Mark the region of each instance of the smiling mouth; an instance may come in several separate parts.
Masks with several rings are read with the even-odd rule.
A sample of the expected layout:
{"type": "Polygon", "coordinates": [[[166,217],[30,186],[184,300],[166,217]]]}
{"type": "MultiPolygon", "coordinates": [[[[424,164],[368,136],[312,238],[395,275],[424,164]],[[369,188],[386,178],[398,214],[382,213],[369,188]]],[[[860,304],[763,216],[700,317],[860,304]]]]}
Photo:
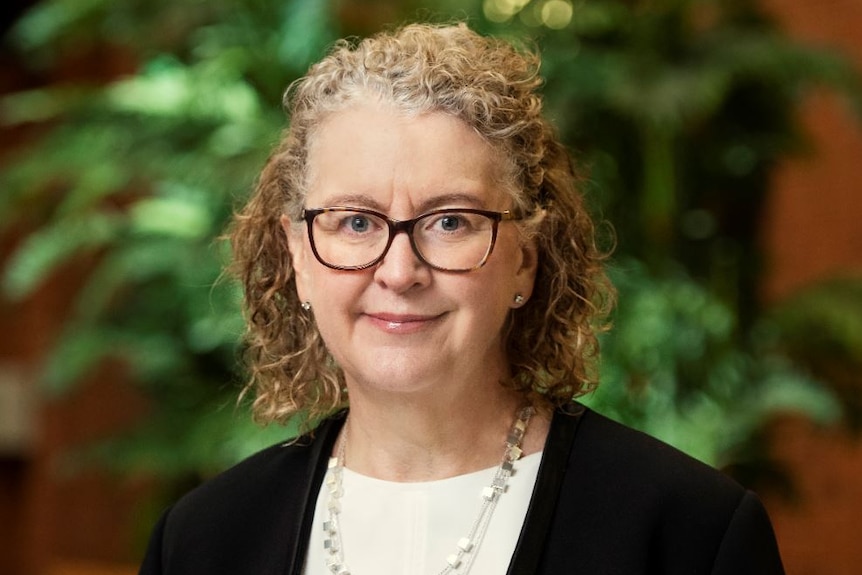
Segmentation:
{"type": "Polygon", "coordinates": [[[387,332],[394,333],[412,333],[423,330],[441,318],[445,314],[429,315],[414,315],[380,314],[370,313],[365,314],[372,324],[387,332]]]}

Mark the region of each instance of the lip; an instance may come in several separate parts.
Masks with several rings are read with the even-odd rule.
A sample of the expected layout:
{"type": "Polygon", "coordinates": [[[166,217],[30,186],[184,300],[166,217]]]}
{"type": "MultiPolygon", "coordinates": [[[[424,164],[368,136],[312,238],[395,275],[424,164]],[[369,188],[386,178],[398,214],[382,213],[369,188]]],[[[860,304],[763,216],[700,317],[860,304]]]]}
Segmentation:
{"type": "Polygon", "coordinates": [[[369,312],[364,314],[371,324],[380,329],[388,333],[407,334],[419,332],[427,328],[438,321],[445,314],[398,314],[383,312],[369,312]]]}

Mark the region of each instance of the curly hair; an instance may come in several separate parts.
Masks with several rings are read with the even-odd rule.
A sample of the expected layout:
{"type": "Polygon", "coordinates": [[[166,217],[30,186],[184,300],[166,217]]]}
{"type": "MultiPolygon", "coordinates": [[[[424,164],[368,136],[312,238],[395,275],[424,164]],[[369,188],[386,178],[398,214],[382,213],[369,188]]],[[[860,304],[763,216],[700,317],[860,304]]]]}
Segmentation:
{"type": "Polygon", "coordinates": [[[285,421],[297,415],[312,421],[347,404],[343,374],[330,356],[311,316],[302,310],[280,219],[282,213],[299,222],[308,180],[308,153],[317,129],[326,117],[361,101],[378,100],[410,114],[441,112],[458,118],[478,133],[506,164],[509,189],[516,209],[530,216],[518,224],[524,237],[531,237],[538,247],[538,266],[533,295],[524,306],[511,312],[504,336],[512,379],[506,383],[540,406],[562,405],[596,386],[597,334],[613,301],[613,291],[603,270],[604,254],[596,245],[594,224],[585,207],[570,157],[542,112],[538,55],[504,41],[481,36],[462,24],[444,26],[415,24],[356,42],[339,41],[327,56],[287,89],[284,101],[291,123],[264,167],[249,202],[236,214],[230,234],[234,254],[233,270],[243,284],[248,331],[246,354],[251,377],[244,392],[254,391],[254,414],[260,422],[285,421]]]}

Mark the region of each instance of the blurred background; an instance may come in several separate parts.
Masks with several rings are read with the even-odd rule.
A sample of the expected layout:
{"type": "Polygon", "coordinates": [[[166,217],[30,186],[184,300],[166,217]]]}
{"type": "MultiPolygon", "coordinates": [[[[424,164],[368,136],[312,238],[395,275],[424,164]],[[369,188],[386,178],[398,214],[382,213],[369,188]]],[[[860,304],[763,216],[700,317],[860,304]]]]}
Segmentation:
{"type": "Polygon", "coordinates": [[[157,514],[180,494],[256,449],[290,436],[291,428],[256,428],[236,396],[245,379],[237,363],[242,325],[237,285],[219,275],[229,253],[219,236],[233,208],[244,198],[286,120],[280,105],[282,91],[339,36],[363,36],[402,21],[467,19],[476,30],[533,44],[542,50],[547,110],[581,167],[588,200],[605,221],[602,241],[616,246],[610,269],[621,296],[612,331],[603,341],[602,387],[585,401],[611,416],[655,435],[757,488],[772,514],[789,575],[850,575],[862,562],[858,533],[862,520],[862,206],[858,182],[862,173],[862,4],[857,0],[240,0],[6,0],[0,12],[0,573],[14,575],[133,574],[157,514]]]}

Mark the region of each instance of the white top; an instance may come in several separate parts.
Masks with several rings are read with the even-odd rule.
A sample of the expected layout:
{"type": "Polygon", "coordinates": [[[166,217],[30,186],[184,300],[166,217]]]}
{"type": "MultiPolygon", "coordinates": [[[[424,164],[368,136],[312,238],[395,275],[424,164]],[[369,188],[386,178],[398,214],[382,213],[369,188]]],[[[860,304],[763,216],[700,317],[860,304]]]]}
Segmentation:
{"type": "MultiPolygon", "coordinates": [[[[379,480],[344,469],[342,477],[343,492],[339,520],[344,559],[352,575],[436,575],[446,567],[446,558],[457,550],[457,542],[468,534],[481,509],[483,488],[491,485],[496,467],[437,481],[406,483],[379,480]]],[[[516,462],[505,493],[501,495],[481,545],[477,550],[471,571],[475,575],[501,575],[506,573],[526,515],[541,460],[541,452],[524,457],[516,462]]],[[[323,486],[318,494],[304,575],[332,575],[326,565],[323,524],[327,517],[328,490],[323,486]]]]}

